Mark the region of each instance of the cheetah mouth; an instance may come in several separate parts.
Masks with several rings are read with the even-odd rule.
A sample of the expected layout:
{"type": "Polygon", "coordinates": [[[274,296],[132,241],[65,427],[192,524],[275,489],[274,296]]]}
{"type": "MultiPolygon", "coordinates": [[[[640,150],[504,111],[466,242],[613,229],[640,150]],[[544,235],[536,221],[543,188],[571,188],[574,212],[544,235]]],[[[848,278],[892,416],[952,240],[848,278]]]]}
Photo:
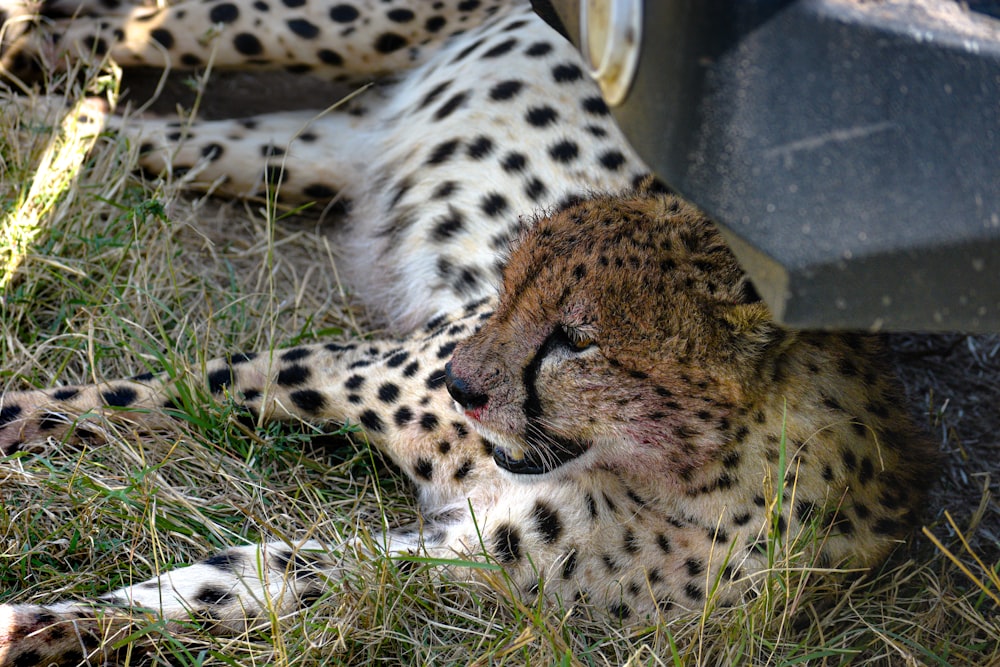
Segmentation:
{"type": "Polygon", "coordinates": [[[549,473],[578,458],[589,450],[589,445],[583,442],[566,439],[546,434],[544,445],[531,443],[526,449],[516,445],[506,446],[493,444],[493,458],[498,467],[516,475],[539,475],[549,473]]]}

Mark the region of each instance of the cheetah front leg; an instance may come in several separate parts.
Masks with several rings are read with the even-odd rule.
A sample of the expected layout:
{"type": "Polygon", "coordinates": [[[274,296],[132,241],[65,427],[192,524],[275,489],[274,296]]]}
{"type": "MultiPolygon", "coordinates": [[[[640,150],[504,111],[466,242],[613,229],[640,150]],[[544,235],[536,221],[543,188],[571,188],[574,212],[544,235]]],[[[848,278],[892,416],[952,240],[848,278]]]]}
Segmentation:
{"type": "MultiPolygon", "coordinates": [[[[221,68],[258,69],[285,69],[341,81],[362,81],[419,65],[442,39],[480,23],[503,3],[492,2],[390,2],[371,0],[326,0],[273,2],[269,0],[216,0],[208,2],[180,2],[163,7],[129,4],[114,10],[103,10],[90,2],[83,8],[88,15],[48,20],[45,35],[34,31],[7,50],[4,58],[8,66],[14,55],[40,58],[48,67],[59,68],[80,60],[86,62],[108,56],[120,65],[183,68],[213,66],[221,68]]],[[[41,13],[73,14],[73,2],[62,0],[55,4],[42,3],[41,13]]]]}
{"type": "Polygon", "coordinates": [[[369,545],[386,555],[420,555],[455,559],[456,549],[447,542],[456,525],[453,517],[448,521],[424,523],[422,536],[415,530],[401,530],[368,540],[356,539],[332,546],[312,540],[292,545],[280,541],[230,548],[198,562],[100,596],[97,600],[59,602],[49,605],[0,605],[0,667],[31,665],[76,665],[87,662],[114,662],[115,644],[130,643],[133,651],[155,640],[155,633],[146,637],[137,632],[142,624],[161,619],[178,622],[167,629],[182,634],[183,623],[194,622],[216,635],[235,635],[261,624],[269,624],[335,594],[346,570],[359,568],[358,552],[370,558],[369,545]]]}
{"type": "Polygon", "coordinates": [[[475,331],[490,314],[493,300],[483,300],[454,315],[438,317],[405,339],[307,345],[272,352],[239,354],[207,362],[204,376],[184,378],[153,374],[99,384],[0,394],[0,456],[9,456],[46,439],[98,440],[106,422],[129,422],[140,428],[156,428],[176,409],[179,384],[200,384],[214,400],[229,399],[245,407],[256,421],[303,420],[314,423],[351,424],[360,426],[372,444],[384,451],[416,483],[419,494],[434,494],[434,505],[465,500],[463,489],[485,467],[476,465],[492,455],[456,411],[444,385],[444,367],[457,343],[475,331]],[[432,470],[428,461],[447,460],[446,470],[432,470]],[[443,443],[448,443],[448,457],[442,457],[443,443]]]}
{"type": "Polygon", "coordinates": [[[292,545],[281,542],[230,548],[192,565],[175,569],[143,582],[102,595],[97,600],[60,602],[49,605],[0,605],[0,667],[21,667],[25,665],[75,666],[84,663],[115,663],[116,647],[126,644],[139,652],[156,640],[156,633],[137,632],[142,626],[161,619],[178,622],[167,626],[167,630],[181,635],[184,623],[194,622],[216,635],[234,635],[287,616],[336,594],[345,571],[356,570],[371,554],[369,546],[384,554],[408,557],[416,555],[455,561],[456,555],[463,555],[472,546],[468,523],[454,515],[424,522],[419,529],[393,531],[370,540],[354,539],[334,546],[311,540],[292,545]]]}
{"type": "Polygon", "coordinates": [[[337,558],[330,547],[311,541],[293,546],[277,543],[231,548],[196,564],[171,571],[149,580],[103,595],[97,600],[85,602],[61,602],[46,606],[26,605],[0,605],[0,667],[43,665],[116,664],[114,645],[128,637],[134,651],[154,639],[133,636],[140,623],[158,619],[202,622],[215,634],[230,634],[244,631],[263,619],[282,616],[315,600],[326,592],[330,577],[336,573],[337,558]]]}

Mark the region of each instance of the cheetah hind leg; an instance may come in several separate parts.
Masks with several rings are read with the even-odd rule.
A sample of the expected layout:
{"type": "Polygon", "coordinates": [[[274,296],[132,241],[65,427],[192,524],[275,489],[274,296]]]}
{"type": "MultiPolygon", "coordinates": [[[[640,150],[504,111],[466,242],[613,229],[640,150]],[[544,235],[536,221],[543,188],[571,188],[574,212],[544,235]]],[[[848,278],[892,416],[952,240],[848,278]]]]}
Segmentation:
{"type": "Polygon", "coordinates": [[[279,112],[232,120],[193,120],[189,122],[149,117],[115,117],[108,125],[127,137],[139,149],[138,164],[145,172],[180,179],[189,187],[225,196],[248,197],[276,194],[281,201],[290,203],[327,202],[340,195],[350,196],[350,186],[356,183],[372,144],[365,117],[335,109],[321,114],[311,111],[279,112]]]}
{"type": "MultiPolygon", "coordinates": [[[[324,204],[337,198],[350,197],[352,185],[359,183],[364,164],[373,144],[365,116],[337,109],[322,113],[312,111],[278,112],[239,119],[182,121],[150,116],[114,115],[103,97],[89,97],[76,107],[87,115],[78,117],[93,138],[107,128],[123,136],[136,151],[134,166],[151,175],[182,181],[187,188],[233,197],[275,196],[284,203],[295,204],[314,202],[324,204]]],[[[0,110],[54,126],[64,124],[71,107],[66,98],[59,96],[27,97],[7,95],[0,97],[0,110]]]]}
{"type": "MultiPolygon", "coordinates": [[[[447,36],[479,24],[496,9],[485,3],[433,3],[422,0],[389,4],[375,0],[358,0],[331,5],[327,3],[262,2],[258,0],[216,0],[175,3],[161,8],[128,1],[109,8],[93,0],[83,0],[78,17],[72,18],[78,4],[71,0],[38,4],[38,12],[46,17],[40,30],[33,30],[7,48],[2,64],[9,67],[13,58],[40,60],[45,68],[59,69],[80,60],[89,62],[109,56],[122,67],[145,66],[187,69],[208,66],[236,69],[285,69],[294,73],[308,73],[331,80],[358,82],[411,68],[423,62],[447,36]]],[[[23,0],[0,0],[0,13],[30,17],[34,4],[23,0]]]]}

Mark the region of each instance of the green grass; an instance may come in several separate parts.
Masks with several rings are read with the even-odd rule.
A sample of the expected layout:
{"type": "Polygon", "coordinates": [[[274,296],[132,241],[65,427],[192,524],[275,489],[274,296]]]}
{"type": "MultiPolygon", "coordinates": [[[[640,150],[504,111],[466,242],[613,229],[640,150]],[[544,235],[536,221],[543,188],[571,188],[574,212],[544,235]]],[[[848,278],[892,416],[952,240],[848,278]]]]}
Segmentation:
{"type": "MultiPolygon", "coordinates": [[[[0,296],[0,388],[13,390],[122,377],[157,368],[182,374],[227,351],[261,349],[319,337],[343,338],[363,334],[364,313],[342,301],[324,231],[306,216],[281,216],[260,202],[224,203],[180,193],[174,183],[134,176],[138,148],[108,132],[90,139],[58,136],[59,114],[30,108],[27,97],[4,94],[0,96],[0,262],[5,270],[0,296]],[[58,160],[44,158],[53,145],[64,147],[58,160]]],[[[829,582],[798,563],[776,563],[758,598],[747,605],[636,628],[512,596],[501,571],[485,569],[475,584],[442,581],[433,563],[415,559],[407,568],[390,559],[368,559],[316,606],[241,637],[217,638],[195,627],[171,636],[157,620],[136,629],[130,663],[151,650],[154,663],[176,665],[316,665],[341,663],[531,665],[985,665],[1000,661],[996,563],[978,564],[955,536],[941,539],[962,567],[925,539],[903,550],[881,573],[829,582]]],[[[91,596],[237,544],[268,537],[315,538],[337,544],[383,524],[402,524],[416,517],[406,484],[355,436],[320,445],[309,425],[248,431],[231,405],[213,405],[194,392],[183,399],[183,418],[150,435],[109,424],[106,445],[67,445],[51,442],[0,463],[0,602],[41,602],[91,596]]],[[[111,98],[118,84],[107,74],[100,87],[111,98]]],[[[971,521],[997,522],[986,505],[971,521]]],[[[955,535],[943,526],[933,526],[934,535],[955,535]]]]}

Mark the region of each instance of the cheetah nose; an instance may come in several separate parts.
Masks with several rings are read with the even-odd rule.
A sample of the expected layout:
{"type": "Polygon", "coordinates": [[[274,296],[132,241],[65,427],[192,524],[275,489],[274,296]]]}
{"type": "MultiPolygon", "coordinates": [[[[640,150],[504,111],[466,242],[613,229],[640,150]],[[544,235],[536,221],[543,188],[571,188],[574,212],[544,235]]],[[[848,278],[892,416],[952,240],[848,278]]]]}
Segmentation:
{"type": "Polygon", "coordinates": [[[452,365],[449,361],[445,367],[445,381],[446,387],[451,397],[465,409],[470,410],[484,406],[488,400],[488,395],[477,393],[471,391],[467,383],[453,373],[452,365]]]}

